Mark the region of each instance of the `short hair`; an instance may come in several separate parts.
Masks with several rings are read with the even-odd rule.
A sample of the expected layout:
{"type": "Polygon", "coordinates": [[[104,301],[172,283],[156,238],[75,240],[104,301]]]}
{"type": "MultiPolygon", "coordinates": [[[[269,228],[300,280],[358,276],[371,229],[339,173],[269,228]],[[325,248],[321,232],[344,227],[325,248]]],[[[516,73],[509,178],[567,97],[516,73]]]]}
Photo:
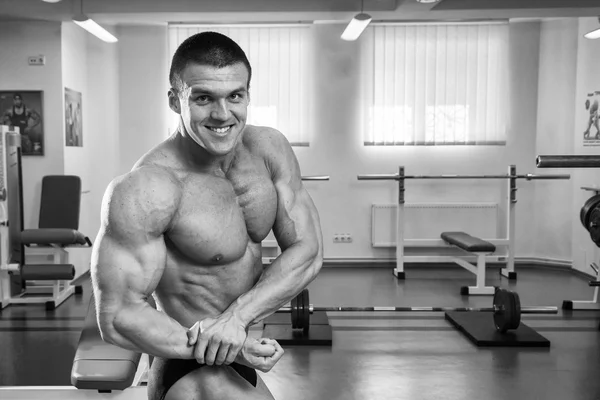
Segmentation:
{"type": "Polygon", "coordinates": [[[18,98],[22,100],[23,98],[21,94],[22,93],[17,92],[13,94],[13,99],[17,99],[18,98]]]}
{"type": "Polygon", "coordinates": [[[221,68],[240,63],[244,64],[248,71],[248,77],[247,86],[249,89],[252,72],[250,64],[245,53],[237,43],[227,36],[216,32],[202,32],[191,36],[182,42],[175,52],[172,59],[169,76],[170,87],[180,90],[182,85],[181,76],[182,71],[191,63],[221,68]]]}

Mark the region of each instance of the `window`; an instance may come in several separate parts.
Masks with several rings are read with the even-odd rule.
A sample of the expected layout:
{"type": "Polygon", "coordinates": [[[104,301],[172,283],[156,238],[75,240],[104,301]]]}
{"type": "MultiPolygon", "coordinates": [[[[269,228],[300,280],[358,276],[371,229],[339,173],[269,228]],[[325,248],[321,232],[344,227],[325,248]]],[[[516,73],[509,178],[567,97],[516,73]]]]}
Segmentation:
{"type": "Polygon", "coordinates": [[[373,25],[366,30],[361,38],[361,82],[363,105],[363,137],[365,145],[505,145],[508,126],[508,24],[493,23],[489,24],[445,24],[373,25]]]}
{"type": "MultiPolygon", "coordinates": [[[[191,35],[204,31],[213,31],[225,34],[237,42],[244,51],[252,66],[252,79],[250,89],[250,101],[247,124],[269,126],[282,132],[293,146],[308,146],[311,116],[311,105],[308,100],[311,93],[310,86],[313,80],[311,49],[312,42],[310,25],[216,25],[212,26],[202,25],[169,25],[169,49],[171,57],[182,42],[191,35]]],[[[174,124],[178,116],[174,115],[174,124]]]]}

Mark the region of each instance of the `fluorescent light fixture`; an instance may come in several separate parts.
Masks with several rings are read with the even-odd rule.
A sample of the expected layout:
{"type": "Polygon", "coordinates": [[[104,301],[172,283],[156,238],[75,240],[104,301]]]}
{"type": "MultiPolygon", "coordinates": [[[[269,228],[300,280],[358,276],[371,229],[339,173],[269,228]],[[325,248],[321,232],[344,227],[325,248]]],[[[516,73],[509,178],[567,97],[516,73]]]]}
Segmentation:
{"type": "Polygon", "coordinates": [[[73,22],[97,37],[102,40],[109,43],[113,43],[119,40],[109,32],[99,25],[94,21],[83,14],[81,14],[73,18],[73,22]]]}
{"type": "Polygon", "coordinates": [[[361,12],[354,17],[350,22],[342,34],[341,39],[348,41],[353,41],[357,39],[368,25],[372,19],[370,15],[365,13],[361,12]]]}
{"type": "MultiPolygon", "coordinates": [[[[599,39],[600,37],[600,28],[597,29],[592,31],[591,31],[585,34],[584,37],[588,39],[599,39]]],[[[598,17],[598,21],[600,22],[600,17],[598,17]]]]}
{"type": "Polygon", "coordinates": [[[600,28],[597,29],[588,33],[584,35],[585,38],[590,39],[599,39],[600,37],[600,28]]]}
{"type": "Polygon", "coordinates": [[[57,3],[61,1],[62,0],[41,0],[48,3],[57,3]]]}

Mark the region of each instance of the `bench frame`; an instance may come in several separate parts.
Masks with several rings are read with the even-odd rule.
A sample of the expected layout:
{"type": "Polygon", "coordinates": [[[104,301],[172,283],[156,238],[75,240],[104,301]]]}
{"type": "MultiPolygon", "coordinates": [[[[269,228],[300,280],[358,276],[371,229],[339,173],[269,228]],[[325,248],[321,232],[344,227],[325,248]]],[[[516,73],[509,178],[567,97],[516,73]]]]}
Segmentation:
{"type": "Polygon", "coordinates": [[[473,252],[475,253],[466,252],[469,254],[475,254],[477,257],[477,261],[476,266],[459,257],[453,257],[452,261],[476,275],[476,286],[465,286],[461,288],[461,294],[466,295],[494,295],[495,291],[495,287],[491,286],[485,286],[486,264],[486,257],[491,253],[483,252],[473,252]]]}
{"type": "MultiPolygon", "coordinates": [[[[504,220],[506,237],[502,238],[481,238],[496,246],[505,249],[506,255],[483,253],[472,253],[466,252],[466,256],[475,255],[477,259],[477,267],[470,263],[464,258],[455,256],[405,256],[404,247],[422,247],[441,246],[455,247],[440,239],[405,239],[404,226],[405,213],[404,180],[398,180],[398,197],[396,227],[396,265],[392,273],[399,279],[405,279],[404,263],[408,261],[421,263],[440,262],[453,262],[463,267],[477,275],[477,286],[468,287],[468,290],[462,289],[462,294],[472,294],[493,295],[494,291],[485,286],[485,270],[487,262],[504,262],[506,266],[499,271],[501,275],[511,280],[516,280],[517,276],[514,265],[515,231],[515,206],[517,202],[516,195],[517,189],[516,178],[506,178],[506,195],[504,199],[507,212],[504,220]]],[[[517,176],[516,166],[511,164],[508,168],[508,176],[517,176]]],[[[404,176],[404,167],[399,167],[399,175],[404,176]]]]}

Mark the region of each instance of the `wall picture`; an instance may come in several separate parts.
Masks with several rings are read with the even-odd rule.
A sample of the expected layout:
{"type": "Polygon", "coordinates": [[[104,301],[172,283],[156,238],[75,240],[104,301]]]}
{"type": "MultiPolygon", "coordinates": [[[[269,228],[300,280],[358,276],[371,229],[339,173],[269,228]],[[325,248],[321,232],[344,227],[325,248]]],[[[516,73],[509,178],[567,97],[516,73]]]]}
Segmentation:
{"type": "Polygon", "coordinates": [[[72,147],[83,147],[82,126],[82,94],[69,88],[65,88],[65,145],[72,147]]]}
{"type": "Polygon", "coordinates": [[[586,115],[583,135],[584,141],[584,146],[596,146],[600,145],[600,122],[599,124],[600,116],[599,104],[600,98],[600,91],[593,91],[595,92],[588,93],[585,102],[586,115]]]}
{"type": "Polygon", "coordinates": [[[0,124],[18,127],[21,135],[21,145],[22,155],[44,155],[44,138],[42,105],[43,105],[43,91],[16,91],[0,91],[0,124]]]}

